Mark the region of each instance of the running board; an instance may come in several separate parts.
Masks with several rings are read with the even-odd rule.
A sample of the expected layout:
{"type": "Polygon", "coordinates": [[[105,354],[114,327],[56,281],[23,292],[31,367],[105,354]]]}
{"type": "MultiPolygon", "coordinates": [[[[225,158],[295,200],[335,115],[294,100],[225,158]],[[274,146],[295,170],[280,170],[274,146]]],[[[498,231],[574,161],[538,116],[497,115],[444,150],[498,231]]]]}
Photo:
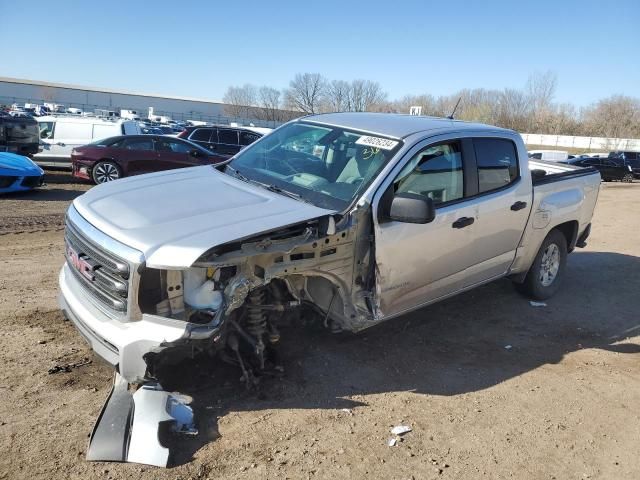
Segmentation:
{"type": "Polygon", "coordinates": [[[113,386],[95,425],[90,438],[86,458],[91,461],[132,462],[162,467],[166,467],[169,461],[170,451],[159,442],[159,432],[161,424],[170,422],[172,432],[196,435],[197,431],[194,425],[192,409],[188,405],[189,399],[180,395],[168,393],[157,383],[145,384],[133,393],[129,389],[129,383],[116,372],[113,386]]]}

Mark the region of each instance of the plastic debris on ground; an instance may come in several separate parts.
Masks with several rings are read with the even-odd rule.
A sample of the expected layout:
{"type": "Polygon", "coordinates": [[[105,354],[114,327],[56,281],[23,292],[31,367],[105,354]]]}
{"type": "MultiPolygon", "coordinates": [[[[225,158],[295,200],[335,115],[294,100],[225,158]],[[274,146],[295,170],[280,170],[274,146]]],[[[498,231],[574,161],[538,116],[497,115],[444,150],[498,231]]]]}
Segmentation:
{"type": "Polygon", "coordinates": [[[529,302],[532,307],[545,307],[548,305],[544,302],[541,302],[531,301],[529,302]]]}
{"type": "Polygon", "coordinates": [[[397,442],[396,438],[391,438],[387,441],[387,445],[390,447],[391,447],[395,446],[397,442]]]}
{"type": "Polygon", "coordinates": [[[392,428],[391,431],[392,434],[397,435],[399,436],[412,431],[411,427],[407,426],[400,425],[392,428]]]}
{"type": "Polygon", "coordinates": [[[507,351],[508,350],[512,349],[512,345],[507,345],[504,347],[507,351]]]}

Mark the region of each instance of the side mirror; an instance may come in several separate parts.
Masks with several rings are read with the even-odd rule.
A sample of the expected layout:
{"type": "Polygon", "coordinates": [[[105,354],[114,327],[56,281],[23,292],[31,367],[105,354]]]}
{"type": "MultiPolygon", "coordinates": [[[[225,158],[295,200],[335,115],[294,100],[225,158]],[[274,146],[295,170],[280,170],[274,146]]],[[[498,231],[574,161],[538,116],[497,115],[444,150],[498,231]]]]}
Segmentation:
{"type": "Polygon", "coordinates": [[[425,224],[434,221],[436,214],[434,202],[431,198],[416,194],[408,193],[398,193],[393,198],[390,207],[389,216],[391,220],[407,223],[425,224]]]}

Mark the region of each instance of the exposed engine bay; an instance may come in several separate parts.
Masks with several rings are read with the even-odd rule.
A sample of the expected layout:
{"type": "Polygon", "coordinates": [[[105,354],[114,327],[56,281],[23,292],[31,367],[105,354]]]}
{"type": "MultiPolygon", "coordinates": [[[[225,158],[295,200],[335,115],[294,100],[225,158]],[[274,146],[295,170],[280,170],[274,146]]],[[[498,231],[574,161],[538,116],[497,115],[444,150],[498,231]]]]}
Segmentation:
{"type": "Polygon", "coordinates": [[[242,379],[248,387],[257,384],[259,376],[280,374],[283,370],[277,351],[282,326],[298,321],[304,310],[306,318],[311,314],[333,332],[358,331],[374,323],[376,318],[372,292],[374,288],[370,226],[367,216],[357,214],[338,222],[331,216],[219,247],[207,252],[189,269],[180,271],[145,268],[142,272],[139,284],[139,306],[141,312],[190,322],[184,338],[158,346],[144,356],[149,381],[162,377],[162,370],[189,356],[204,351],[218,355],[222,360],[240,369],[242,379]]]}

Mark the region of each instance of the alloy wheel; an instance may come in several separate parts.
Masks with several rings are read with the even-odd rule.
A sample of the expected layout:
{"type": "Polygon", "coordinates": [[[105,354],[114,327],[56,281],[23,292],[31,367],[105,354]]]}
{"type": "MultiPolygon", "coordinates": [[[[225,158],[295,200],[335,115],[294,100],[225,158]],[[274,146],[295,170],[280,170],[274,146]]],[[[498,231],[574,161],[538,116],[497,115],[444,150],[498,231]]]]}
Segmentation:
{"type": "Polygon", "coordinates": [[[551,243],[547,247],[544,252],[542,257],[539,275],[539,279],[543,287],[547,287],[553,283],[557,275],[560,268],[560,248],[555,243],[551,243]]]}

